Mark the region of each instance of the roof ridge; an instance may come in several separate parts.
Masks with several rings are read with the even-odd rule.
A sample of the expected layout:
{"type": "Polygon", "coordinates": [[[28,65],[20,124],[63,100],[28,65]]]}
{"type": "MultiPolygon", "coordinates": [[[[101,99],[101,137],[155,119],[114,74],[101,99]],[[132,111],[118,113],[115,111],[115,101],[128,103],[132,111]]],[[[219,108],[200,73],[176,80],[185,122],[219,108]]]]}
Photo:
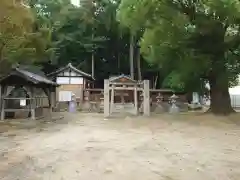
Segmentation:
{"type": "Polygon", "coordinates": [[[72,69],[80,74],[82,74],[83,75],[91,78],[94,79],[94,77],[92,77],[92,75],[85,72],[73,66],[72,63],[68,63],[65,67],[62,67],[57,70],[54,72],[47,74],[47,76],[50,76],[54,74],[61,73],[59,72],[63,71],[68,68],[72,69]]]}
{"type": "Polygon", "coordinates": [[[29,77],[35,81],[44,82],[44,83],[53,84],[58,84],[52,81],[46,77],[32,72],[22,69],[18,68],[15,68],[15,70],[27,77],[29,77]]]}

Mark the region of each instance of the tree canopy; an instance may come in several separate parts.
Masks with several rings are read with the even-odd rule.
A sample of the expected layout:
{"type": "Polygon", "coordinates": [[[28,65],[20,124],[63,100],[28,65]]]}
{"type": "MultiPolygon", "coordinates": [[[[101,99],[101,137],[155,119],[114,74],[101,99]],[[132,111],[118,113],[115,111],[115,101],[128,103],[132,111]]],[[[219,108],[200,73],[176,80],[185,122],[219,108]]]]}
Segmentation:
{"type": "Polygon", "coordinates": [[[229,85],[237,78],[239,71],[239,55],[240,29],[240,3],[236,0],[178,0],[174,1],[170,0],[122,0],[118,12],[118,18],[122,24],[130,28],[134,32],[143,29],[144,31],[141,41],[141,52],[148,61],[157,64],[162,68],[171,69],[170,76],[179,78],[171,78],[186,86],[194,82],[200,85],[202,80],[210,83],[211,91],[211,110],[216,113],[227,113],[232,112],[228,90],[229,85]]]}
{"type": "Polygon", "coordinates": [[[42,61],[50,54],[49,45],[51,42],[51,37],[49,29],[45,27],[42,23],[39,24],[32,9],[27,2],[22,1],[18,0],[13,1],[3,0],[0,4],[0,57],[1,73],[7,72],[11,65],[16,63],[27,64],[31,64],[35,62],[42,61]],[[35,26],[38,24],[39,27],[35,26]]]}
{"type": "Polygon", "coordinates": [[[30,32],[31,30],[31,26],[33,19],[29,10],[29,9],[19,2],[10,1],[6,0],[2,0],[4,1],[1,1],[0,10],[0,61],[1,67],[5,65],[7,61],[13,60],[15,56],[17,56],[23,52],[18,50],[26,41],[26,33],[30,32]],[[21,16],[18,15],[21,14],[21,16]]]}
{"type": "Polygon", "coordinates": [[[2,0],[0,4],[0,62],[1,68],[5,65],[9,67],[14,63],[31,64],[42,67],[46,73],[65,65],[70,62],[77,67],[88,73],[94,70],[95,77],[101,82],[111,75],[130,74],[137,79],[150,79],[154,87],[168,87],[183,92],[204,91],[205,84],[210,83],[211,109],[214,113],[228,113],[232,112],[228,90],[228,87],[237,83],[237,78],[240,69],[239,58],[240,28],[240,3],[236,0],[91,0],[82,0],[79,7],[73,6],[69,0],[25,0],[27,1],[17,0],[12,1],[2,0]]]}

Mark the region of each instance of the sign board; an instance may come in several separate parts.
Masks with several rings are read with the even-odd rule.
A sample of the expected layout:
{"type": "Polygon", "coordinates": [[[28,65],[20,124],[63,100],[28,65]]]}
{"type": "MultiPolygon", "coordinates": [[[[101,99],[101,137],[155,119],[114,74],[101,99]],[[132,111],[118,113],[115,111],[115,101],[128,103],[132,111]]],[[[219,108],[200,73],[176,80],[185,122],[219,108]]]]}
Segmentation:
{"type": "Polygon", "coordinates": [[[26,99],[22,99],[21,101],[20,99],[20,106],[26,106],[26,99]]]}
{"type": "Polygon", "coordinates": [[[72,98],[72,92],[70,91],[60,91],[59,94],[59,101],[62,102],[70,102],[72,98]]]}

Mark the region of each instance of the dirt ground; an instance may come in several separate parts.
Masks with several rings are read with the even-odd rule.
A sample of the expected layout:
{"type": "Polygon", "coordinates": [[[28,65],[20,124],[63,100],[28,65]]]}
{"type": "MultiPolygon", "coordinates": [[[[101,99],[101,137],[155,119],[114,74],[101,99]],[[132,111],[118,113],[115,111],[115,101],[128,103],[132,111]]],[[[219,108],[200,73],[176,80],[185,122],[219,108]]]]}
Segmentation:
{"type": "Polygon", "coordinates": [[[3,180],[204,180],[240,180],[240,115],[228,118],[219,118],[208,115],[183,115],[175,116],[165,115],[148,118],[141,117],[135,118],[119,118],[104,120],[103,115],[91,114],[82,114],[64,114],[65,118],[51,122],[45,121],[18,121],[4,122],[0,123],[0,179],[3,180]]]}

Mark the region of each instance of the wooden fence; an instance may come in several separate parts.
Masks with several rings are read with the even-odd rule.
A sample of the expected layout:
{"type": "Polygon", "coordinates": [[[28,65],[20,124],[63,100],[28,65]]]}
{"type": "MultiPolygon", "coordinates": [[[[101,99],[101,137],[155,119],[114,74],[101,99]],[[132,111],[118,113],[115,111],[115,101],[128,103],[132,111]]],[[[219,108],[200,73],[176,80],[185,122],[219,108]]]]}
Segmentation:
{"type": "MultiPolygon", "coordinates": [[[[104,89],[85,89],[83,93],[83,99],[84,101],[87,100],[91,101],[100,102],[104,95],[103,96],[104,89]]],[[[163,101],[168,101],[169,99],[173,94],[174,93],[170,90],[160,89],[150,89],[150,97],[152,102],[156,102],[157,101],[157,97],[159,94],[160,93],[163,97],[163,101]]],[[[121,93],[124,97],[124,101],[127,103],[130,102],[134,102],[134,92],[131,90],[119,90],[118,89],[117,94],[114,99],[115,104],[116,103],[120,103],[121,101],[121,93]]],[[[187,98],[186,94],[180,94],[176,93],[176,94],[179,98],[179,101],[183,102],[187,102],[187,98]]],[[[138,99],[140,102],[141,96],[141,91],[138,91],[138,99]]]]}

